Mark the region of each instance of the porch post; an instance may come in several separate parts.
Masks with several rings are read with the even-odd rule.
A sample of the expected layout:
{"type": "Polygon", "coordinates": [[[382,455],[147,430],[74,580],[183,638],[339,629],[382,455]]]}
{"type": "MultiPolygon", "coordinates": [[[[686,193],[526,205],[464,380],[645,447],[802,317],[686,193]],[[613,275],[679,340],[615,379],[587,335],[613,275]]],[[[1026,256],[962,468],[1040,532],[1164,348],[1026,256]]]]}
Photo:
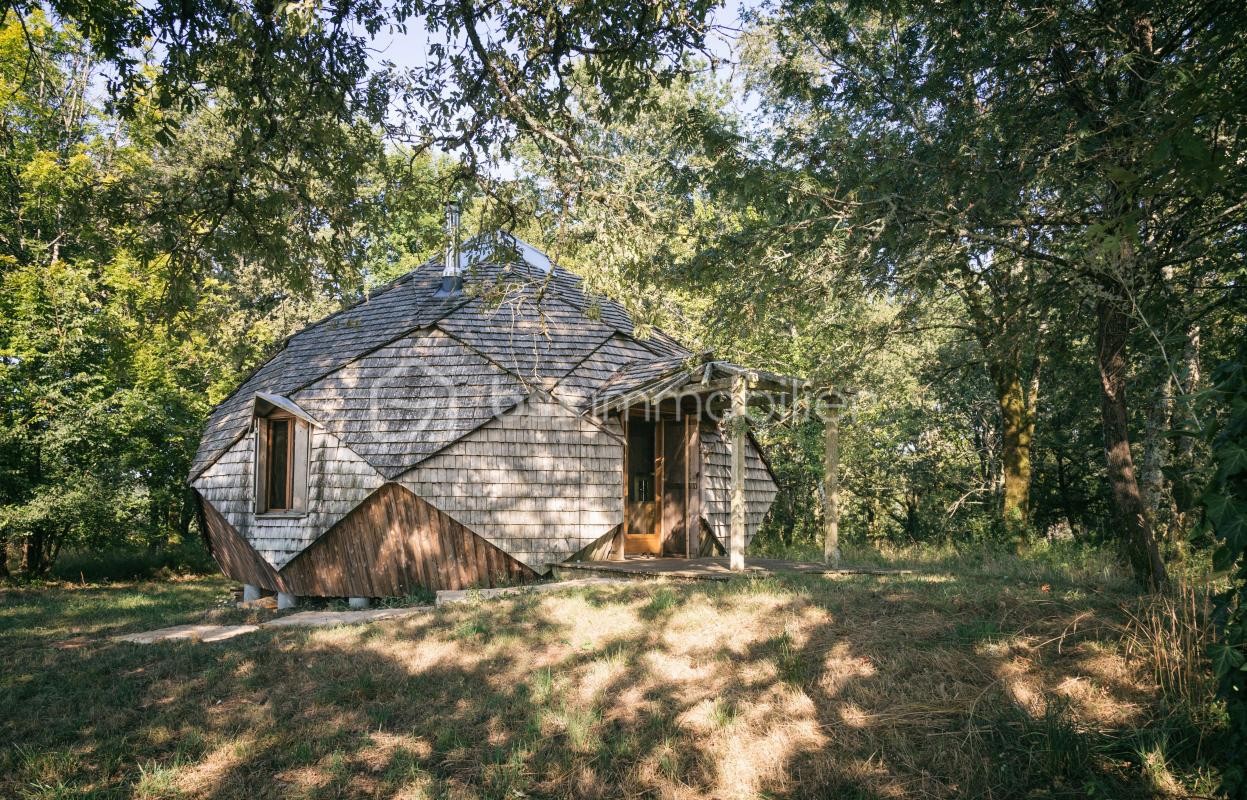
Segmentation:
{"type": "Polygon", "coordinates": [[[745,376],[737,375],[732,378],[731,397],[732,416],[730,421],[731,445],[731,508],[729,546],[729,566],[732,571],[743,571],[745,567],[744,555],[746,531],[746,507],[745,484],[746,461],[745,457],[747,421],[747,388],[745,376]]]}
{"type": "Polygon", "coordinates": [[[621,523],[617,534],[613,539],[609,559],[613,561],[626,561],[626,535],[629,519],[629,507],[631,480],[629,460],[628,435],[629,413],[627,409],[623,409],[620,416],[621,429],[623,434],[623,482],[621,523]]]}
{"type": "Polygon", "coordinates": [[[841,558],[838,541],[839,527],[839,498],[838,453],[839,407],[829,406],[825,424],[824,483],[824,561],[829,565],[838,566],[841,558]]]}

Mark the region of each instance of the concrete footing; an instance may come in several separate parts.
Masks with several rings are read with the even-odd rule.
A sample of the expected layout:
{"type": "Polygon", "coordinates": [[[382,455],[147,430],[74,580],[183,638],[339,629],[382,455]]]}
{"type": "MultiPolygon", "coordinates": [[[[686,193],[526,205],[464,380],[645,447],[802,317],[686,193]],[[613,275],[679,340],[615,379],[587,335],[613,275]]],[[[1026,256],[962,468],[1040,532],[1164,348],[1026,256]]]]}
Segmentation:
{"type": "Polygon", "coordinates": [[[298,600],[296,595],[283,592],[277,592],[277,608],[280,610],[290,609],[296,607],[298,600]]]}
{"type": "Polygon", "coordinates": [[[370,598],[366,597],[348,597],[348,605],[351,610],[363,610],[369,608],[370,604],[370,598]]]}
{"type": "Polygon", "coordinates": [[[243,589],[243,602],[252,602],[261,599],[261,589],[257,586],[248,584],[244,584],[243,589]]]}

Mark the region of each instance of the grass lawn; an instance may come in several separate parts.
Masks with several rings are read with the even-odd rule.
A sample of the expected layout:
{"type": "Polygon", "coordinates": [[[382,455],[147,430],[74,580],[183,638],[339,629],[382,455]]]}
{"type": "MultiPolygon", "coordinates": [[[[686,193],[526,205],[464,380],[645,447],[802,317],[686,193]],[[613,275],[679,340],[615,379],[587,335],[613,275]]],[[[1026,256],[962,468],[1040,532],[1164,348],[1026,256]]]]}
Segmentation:
{"type": "Polygon", "coordinates": [[[577,590],[446,608],[404,621],[325,630],[272,629],[216,644],[170,643],[146,646],[113,643],[110,634],[211,618],[236,621],[246,614],[222,607],[229,583],[215,578],[163,583],[0,591],[0,797],[234,798],[807,797],[1131,797],[1210,792],[1216,707],[1163,693],[1141,633],[1126,631],[1142,603],[1115,579],[1091,570],[1011,570],[988,564],[977,569],[899,576],[793,577],[714,584],[645,583],[577,590]]]}

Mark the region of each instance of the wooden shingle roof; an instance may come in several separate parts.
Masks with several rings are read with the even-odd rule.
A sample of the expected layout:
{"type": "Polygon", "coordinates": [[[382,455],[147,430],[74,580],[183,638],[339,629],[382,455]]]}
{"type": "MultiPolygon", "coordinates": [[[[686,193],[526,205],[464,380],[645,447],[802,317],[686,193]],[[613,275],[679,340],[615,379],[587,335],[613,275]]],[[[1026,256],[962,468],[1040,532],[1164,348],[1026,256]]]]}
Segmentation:
{"type": "MultiPolygon", "coordinates": [[[[586,294],[579,277],[542,259],[474,265],[467,270],[464,293],[445,297],[435,296],[443,275],[441,261],[431,261],[372,293],[367,299],[297,332],[210,414],[190,473],[193,481],[249,430],[257,392],[289,398],[307,411],[386,478],[392,478],[516,405],[536,387],[550,387],[572,405],[581,405],[622,370],[635,370],[648,363],[667,365],[691,357],[691,353],[662,331],[638,340],[629,314],[615,301],[586,294]]],[[[537,252],[521,242],[514,249],[521,254],[537,252]]]]}

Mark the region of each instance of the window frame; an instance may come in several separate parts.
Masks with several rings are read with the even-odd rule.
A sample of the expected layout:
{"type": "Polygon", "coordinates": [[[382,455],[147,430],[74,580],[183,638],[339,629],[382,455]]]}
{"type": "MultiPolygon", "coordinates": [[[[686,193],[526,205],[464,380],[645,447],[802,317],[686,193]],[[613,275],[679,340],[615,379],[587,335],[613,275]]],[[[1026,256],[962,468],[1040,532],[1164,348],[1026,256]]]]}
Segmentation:
{"type": "Polygon", "coordinates": [[[305,516],[308,512],[308,476],[310,469],[310,426],[308,422],[288,412],[276,410],[267,414],[257,414],[255,418],[255,437],[254,508],[256,517],[275,518],[295,518],[305,516]],[[287,423],[286,470],[284,493],[285,507],[277,508],[269,505],[272,472],[270,463],[272,451],[270,432],[273,422],[283,422],[287,423]]]}

